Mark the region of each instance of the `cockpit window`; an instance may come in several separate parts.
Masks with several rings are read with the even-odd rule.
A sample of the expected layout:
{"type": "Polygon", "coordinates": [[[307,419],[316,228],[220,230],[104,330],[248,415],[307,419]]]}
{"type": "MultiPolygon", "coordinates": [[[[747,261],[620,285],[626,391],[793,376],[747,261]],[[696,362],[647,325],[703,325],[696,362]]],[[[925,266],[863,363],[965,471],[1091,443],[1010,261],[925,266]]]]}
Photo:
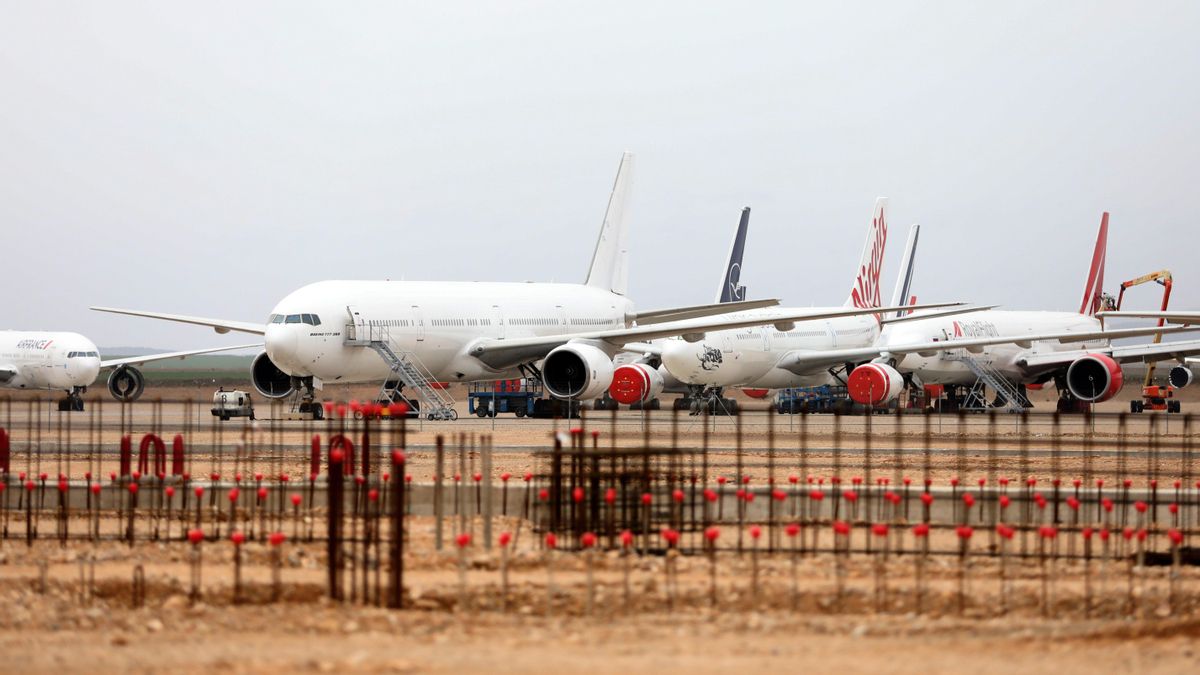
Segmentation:
{"type": "Polygon", "coordinates": [[[285,322],[287,324],[296,324],[301,323],[301,315],[297,314],[293,314],[288,316],[287,314],[285,322]]]}
{"type": "Polygon", "coordinates": [[[321,322],[317,314],[301,314],[303,323],[308,325],[317,326],[321,325],[321,322]]]}
{"type": "Polygon", "coordinates": [[[268,323],[275,324],[279,324],[284,322],[285,316],[281,314],[272,314],[269,318],[268,323]]]}
{"type": "Polygon", "coordinates": [[[98,352],[92,351],[70,351],[67,356],[67,358],[76,358],[99,357],[98,352]]]}

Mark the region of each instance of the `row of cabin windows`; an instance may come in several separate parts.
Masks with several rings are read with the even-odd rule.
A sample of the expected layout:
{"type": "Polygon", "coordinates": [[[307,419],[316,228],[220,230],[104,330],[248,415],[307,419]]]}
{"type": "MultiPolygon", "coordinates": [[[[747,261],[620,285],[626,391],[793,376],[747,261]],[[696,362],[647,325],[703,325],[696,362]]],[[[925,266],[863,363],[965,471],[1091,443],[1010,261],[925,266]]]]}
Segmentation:
{"type": "Polygon", "coordinates": [[[94,351],[72,351],[68,353],[67,358],[78,358],[93,357],[98,358],[99,356],[98,352],[94,351]]]}
{"type": "MultiPolygon", "coordinates": [[[[439,327],[468,327],[489,326],[493,325],[492,319],[484,318],[448,318],[448,319],[431,319],[429,325],[439,327]]],[[[554,326],[559,325],[558,320],[553,318],[515,318],[508,320],[507,325],[514,326],[554,326]]],[[[271,315],[270,323],[310,323],[307,319],[292,321],[293,317],[311,317],[316,321],[310,325],[320,325],[320,319],[315,315],[286,315],[286,322],[285,315],[271,315]]],[[[571,325],[582,326],[605,326],[614,324],[615,320],[602,318],[569,319],[571,325]]],[[[409,327],[416,324],[412,321],[405,319],[395,320],[371,320],[368,324],[376,326],[409,327]]]]}
{"type": "Polygon", "coordinates": [[[304,314],[271,314],[267,323],[276,324],[305,324],[313,326],[317,326],[321,325],[321,321],[318,315],[306,313],[304,314]]]}

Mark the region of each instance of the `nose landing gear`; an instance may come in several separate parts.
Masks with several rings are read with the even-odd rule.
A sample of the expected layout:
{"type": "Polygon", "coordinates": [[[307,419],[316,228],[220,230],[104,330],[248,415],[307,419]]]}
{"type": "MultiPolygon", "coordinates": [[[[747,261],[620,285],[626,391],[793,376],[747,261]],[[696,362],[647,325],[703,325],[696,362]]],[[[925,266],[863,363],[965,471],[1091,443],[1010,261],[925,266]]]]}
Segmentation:
{"type": "Polygon", "coordinates": [[[315,401],[315,389],[312,377],[294,377],[292,382],[293,388],[297,393],[299,400],[295,405],[296,412],[313,420],[323,420],[323,406],[315,401]]]}
{"type": "Polygon", "coordinates": [[[77,411],[75,412],[84,411],[84,403],[81,395],[86,392],[86,387],[74,387],[68,391],[66,396],[58,402],[58,410],[62,412],[77,411]]]}

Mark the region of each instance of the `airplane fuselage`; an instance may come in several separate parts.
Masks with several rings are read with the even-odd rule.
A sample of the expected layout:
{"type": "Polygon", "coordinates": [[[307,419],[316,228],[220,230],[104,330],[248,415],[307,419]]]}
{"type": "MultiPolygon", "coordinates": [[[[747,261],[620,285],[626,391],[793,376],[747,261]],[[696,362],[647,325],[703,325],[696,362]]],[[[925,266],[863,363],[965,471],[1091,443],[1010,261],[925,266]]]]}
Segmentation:
{"type": "Polygon", "coordinates": [[[0,387],[18,389],[48,389],[69,391],[76,387],[86,387],[94,382],[100,370],[100,359],[97,346],[81,334],[66,332],[20,331],[0,331],[0,387]]]}
{"type": "MultiPolygon", "coordinates": [[[[800,375],[777,366],[788,353],[815,350],[862,347],[871,345],[880,335],[879,322],[871,314],[817,321],[798,322],[792,330],[782,331],[772,325],[736,330],[714,331],[698,342],[689,343],[681,339],[664,340],[662,361],[669,373],[685,384],[713,387],[743,387],[773,389],[823,384],[830,381],[830,376],[824,368],[800,375]]],[[[767,315],[779,311],[791,310],[762,310],[767,315]]],[[[744,316],[752,313],[744,312],[730,316],[744,316]]]]}
{"type": "Polygon", "coordinates": [[[273,310],[265,331],[265,351],[275,365],[289,375],[339,383],[380,382],[388,378],[390,367],[371,349],[344,344],[350,324],[357,330],[365,329],[388,341],[393,350],[413,354],[437,381],[465,381],[494,379],[511,375],[511,371],[496,371],[468,354],[469,348],[479,340],[498,340],[559,335],[626,327],[634,305],[625,297],[593,287],[574,284],[536,283],[375,281],[324,281],[305,286],[284,297],[273,310]]]}
{"type": "MultiPolygon", "coordinates": [[[[908,321],[889,327],[880,340],[880,346],[909,344],[933,341],[952,341],[956,338],[977,338],[1067,332],[1089,332],[1101,330],[1100,322],[1093,317],[1069,312],[991,310],[960,316],[908,321]]],[[[968,353],[974,359],[999,371],[1015,383],[1031,383],[1047,371],[1026,368],[1018,362],[1029,355],[1108,347],[1107,340],[1065,343],[1054,340],[1042,340],[1023,345],[1013,342],[981,347],[978,353],[968,353]]],[[[913,372],[924,384],[972,384],[977,377],[960,358],[964,349],[942,351],[933,356],[905,355],[895,366],[902,372],[913,372]]]]}

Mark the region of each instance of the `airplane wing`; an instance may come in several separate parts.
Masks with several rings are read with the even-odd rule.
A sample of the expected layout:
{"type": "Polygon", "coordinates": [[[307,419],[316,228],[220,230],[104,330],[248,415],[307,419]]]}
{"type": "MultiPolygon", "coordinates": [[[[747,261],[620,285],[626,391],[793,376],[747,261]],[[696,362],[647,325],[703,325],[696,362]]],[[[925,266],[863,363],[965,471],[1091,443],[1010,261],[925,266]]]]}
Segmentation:
{"type": "MultiPolygon", "coordinates": [[[[604,342],[613,347],[619,348],[629,343],[678,336],[693,340],[702,339],[706,332],[773,324],[784,330],[790,329],[798,322],[827,319],[846,316],[882,314],[897,311],[900,307],[884,307],[866,308],[846,307],[827,310],[812,310],[790,313],[780,312],[737,317],[696,319],[628,328],[539,337],[507,339],[482,339],[469,348],[467,353],[493,368],[498,370],[540,359],[558,346],[573,341],[589,341],[604,342]]],[[[957,306],[963,303],[937,303],[910,307],[931,308],[957,306]]]]}
{"type": "Polygon", "coordinates": [[[637,312],[633,318],[638,325],[646,325],[691,319],[775,306],[779,305],[779,299],[763,299],[757,300],[719,303],[637,312]]]}
{"type": "Polygon", "coordinates": [[[101,360],[100,368],[113,368],[128,365],[140,365],[156,361],[171,359],[184,359],[191,356],[242,349],[259,348],[263,345],[258,343],[195,350],[153,354],[141,356],[107,360],[101,360]]]}
{"type": "Polygon", "coordinates": [[[912,321],[924,319],[937,318],[966,314],[994,309],[1000,305],[990,305],[986,306],[972,306],[956,308],[935,312],[915,313],[909,313],[902,316],[881,317],[880,321],[883,325],[887,325],[912,321]]]}
{"type": "Polygon", "coordinates": [[[1147,363],[1174,360],[1183,360],[1188,356],[1200,355],[1200,340],[1190,340],[1177,342],[1114,346],[1103,349],[1081,350],[1032,355],[1018,360],[1018,364],[1031,370],[1044,369],[1049,366],[1066,365],[1083,356],[1096,353],[1105,353],[1119,363],[1143,362],[1147,363]]]}
{"type": "Polygon", "coordinates": [[[0,366],[0,382],[7,382],[14,378],[17,374],[17,369],[13,366],[9,366],[0,366]]]}
{"type": "Polygon", "coordinates": [[[244,322],[191,316],[134,310],[92,306],[91,310],[96,311],[158,319],[211,327],[219,334],[224,334],[235,331],[261,335],[265,334],[265,323],[244,322]]]}
{"type": "MultiPolygon", "coordinates": [[[[1032,342],[1055,341],[1064,344],[1105,339],[1114,339],[1200,330],[1196,327],[1171,325],[1162,327],[1145,327],[1102,331],[1070,332],[945,340],[935,340],[921,343],[899,344],[888,344],[862,348],[826,350],[795,351],[783,358],[777,366],[798,374],[808,374],[816,370],[847,363],[857,363],[888,356],[901,356],[914,353],[929,357],[944,351],[963,349],[977,354],[985,346],[1004,344],[1013,344],[1026,349],[1032,347],[1032,342]]],[[[1087,352],[1091,353],[1117,348],[1107,347],[1087,352]]]]}
{"type": "Polygon", "coordinates": [[[1177,312],[1173,311],[1105,311],[1096,313],[1096,317],[1101,319],[1120,318],[1139,318],[1162,319],[1173,323],[1184,324],[1200,323],[1200,312],[1192,311],[1177,312]]]}

